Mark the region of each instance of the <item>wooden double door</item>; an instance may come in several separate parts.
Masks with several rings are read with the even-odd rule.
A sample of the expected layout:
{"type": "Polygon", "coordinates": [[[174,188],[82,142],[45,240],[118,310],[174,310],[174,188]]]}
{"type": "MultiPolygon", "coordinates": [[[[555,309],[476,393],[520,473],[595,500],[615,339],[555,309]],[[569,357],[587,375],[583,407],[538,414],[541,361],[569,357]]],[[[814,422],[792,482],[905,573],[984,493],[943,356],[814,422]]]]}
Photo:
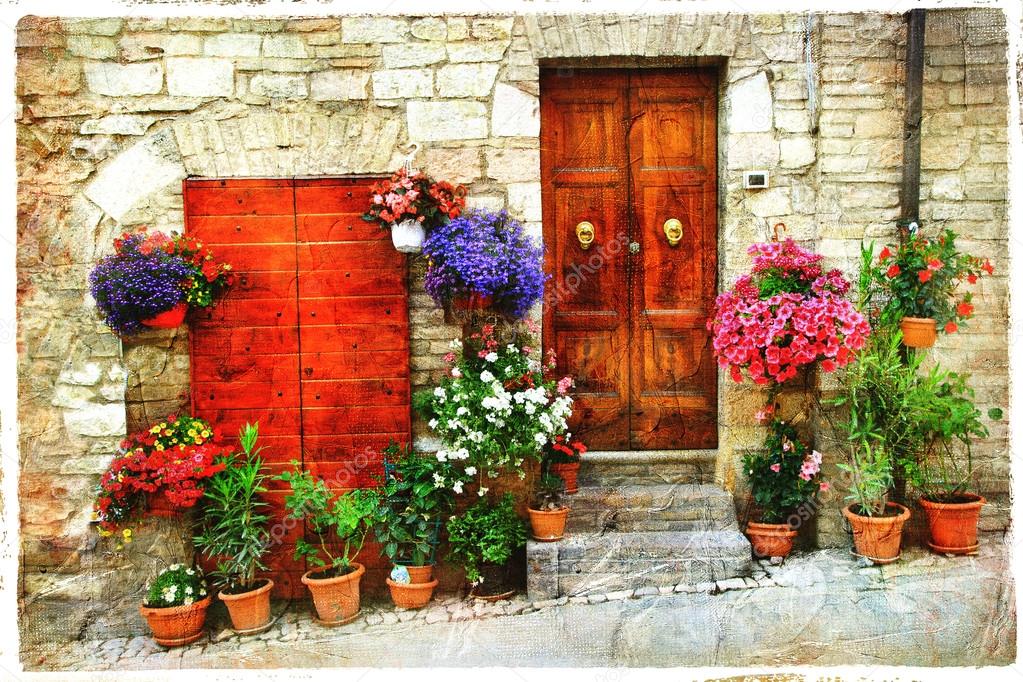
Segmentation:
{"type": "MultiPolygon", "coordinates": [[[[185,232],[209,245],[217,257],[233,265],[237,281],[222,301],[196,314],[190,329],[192,413],[218,426],[227,442],[235,443],[239,428],[246,422],[259,422],[262,458],[273,475],[291,466],[292,461],[323,479],[332,491],[374,486],[383,472],[381,451],[391,441],[410,443],[409,337],[405,255],[395,252],[386,230],[360,219],[376,177],[282,178],[189,179],[184,182],[185,232]]],[[[305,533],[303,524],[284,520],[285,483],[271,482],[268,498],[272,506],[274,546],[265,557],[279,597],[305,594],[299,578],[309,566],[293,557],[295,541],[305,533]]],[[[367,548],[361,559],[371,571],[384,571],[374,548],[367,548]]]]}
{"type": "Polygon", "coordinates": [[[572,428],[592,448],[604,451],[717,447],[717,372],[706,322],[712,311],[717,279],[716,74],[710,70],[549,69],[541,71],[541,171],[543,218],[548,270],[552,276],[544,309],[544,343],[558,353],[558,371],[575,377],[577,386],[572,428]]]}

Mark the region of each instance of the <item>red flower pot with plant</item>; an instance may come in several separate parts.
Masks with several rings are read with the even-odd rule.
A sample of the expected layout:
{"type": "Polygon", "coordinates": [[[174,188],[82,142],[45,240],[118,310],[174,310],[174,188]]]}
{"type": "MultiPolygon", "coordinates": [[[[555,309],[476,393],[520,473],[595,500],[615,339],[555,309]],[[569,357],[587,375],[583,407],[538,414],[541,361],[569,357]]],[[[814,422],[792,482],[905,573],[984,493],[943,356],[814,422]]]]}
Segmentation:
{"type": "Polygon", "coordinates": [[[587,450],[586,446],[578,439],[572,439],[571,434],[556,436],[553,442],[548,445],[544,457],[544,461],[549,471],[563,480],[565,485],[564,494],[574,494],[578,492],[578,475],[581,457],[587,450]]]}

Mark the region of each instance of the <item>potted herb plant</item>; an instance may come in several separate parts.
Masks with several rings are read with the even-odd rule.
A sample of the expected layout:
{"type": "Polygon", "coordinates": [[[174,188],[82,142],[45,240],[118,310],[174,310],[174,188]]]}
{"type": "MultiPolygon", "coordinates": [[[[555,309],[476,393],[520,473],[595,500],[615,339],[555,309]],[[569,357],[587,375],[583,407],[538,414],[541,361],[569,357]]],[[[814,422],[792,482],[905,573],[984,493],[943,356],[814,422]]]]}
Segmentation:
{"type": "Polygon", "coordinates": [[[370,207],[363,216],[364,221],[377,222],[391,230],[392,241],[397,251],[405,253],[417,253],[421,251],[426,231],[460,216],[465,204],[465,188],[443,181],[437,182],[423,173],[410,171],[408,167],[402,166],[388,179],[374,185],[370,192],[371,200],[370,207]]]}
{"type": "Polygon", "coordinates": [[[539,479],[532,504],[528,507],[528,511],[533,538],[539,541],[552,542],[563,538],[568,515],[571,509],[561,501],[565,485],[563,480],[557,475],[547,470],[543,470],[539,479]]]}
{"type": "Polygon", "coordinates": [[[553,441],[547,446],[542,464],[553,474],[561,478],[564,482],[564,493],[570,495],[578,492],[578,475],[581,457],[587,450],[583,442],[577,439],[573,439],[571,434],[567,434],[555,436],[553,441]]]}
{"type": "Polygon", "coordinates": [[[508,564],[514,551],[524,546],[526,541],[525,523],[515,512],[513,495],[506,493],[495,505],[484,498],[460,514],[450,517],[446,525],[449,547],[449,559],[461,565],[465,571],[466,578],[473,586],[472,595],[482,599],[499,599],[510,595],[515,591],[509,588],[507,574],[508,564]]]}
{"type": "Polygon", "coordinates": [[[207,482],[202,508],[201,533],[193,539],[194,545],[210,559],[216,561],[217,569],[212,578],[222,587],[218,596],[228,609],[234,630],[242,634],[251,634],[263,631],[270,626],[270,597],[274,584],[269,578],[257,579],[256,572],[267,570],[261,559],[270,546],[268,504],[260,496],[267,491],[264,483],[270,477],[263,471],[263,461],[256,447],[258,424],[245,424],[238,436],[243,452],[229,454],[220,461],[225,467],[207,482]]]}
{"type": "Polygon", "coordinates": [[[786,557],[791,552],[797,529],[792,526],[806,515],[800,513],[800,508],[813,502],[819,491],[827,491],[829,486],[820,479],[821,454],[800,441],[794,425],[779,418],[773,405],[759,413],[761,420],[768,423],[770,431],[762,449],[748,452],[744,457],[743,466],[750,488],[753,501],[760,513],[760,521],[748,523],[746,533],[758,558],[771,557],[786,557]]]}
{"type": "Polygon", "coordinates": [[[290,485],[290,492],[285,499],[285,508],[291,518],[305,521],[307,532],[316,536],[318,542],[314,545],[303,538],[297,539],[294,555],[295,560],[305,559],[307,564],[315,567],[304,574],[301,580],[310,590],[318,616],[318,623],[325,625],[338,625],[350,622],[356,618],[360,609],[360,580],[365,571],[364,565],[355,562],[372,527],[379,502],[379,492],[372,489],[357,489],[337,495],[330,491],[324,481],[301,469],[297,461],[292,461],[292,471],[284,471],[275,478],[290,485]],[[336,540],[338,544],[332,547],[331,540],[336,540]]]}
{"type": "Polygon", "coordinates": [[[98,308],[108,326],[121,336],[130,336],[147,328],[173,328],[181,325],[189,308],[204,308],[213,305],[227,290],[234,280],[230,264],[216,262],[211,251],[194,238],[173,233],[170,237],[160,232],[149,233],[126,233],[114,241],[115,253],[102,259],[89,274],[90,290],[98,308]]]}
{"type": "Polygon", "coordinates": [[[457,475],[451,464],[429,456],[419,456],[392,441],[384,451],[387,465],[374,531],[375,535],[381,546],[381,552],[394,563],[396,569],[386,581],[395,605],[405,608],[421,608],[428,603],[439,581],[433,576],[434,560],[442,518],[452,509],[453,497],[451,489],[437,484],[439,479],[446,480],[457,475]]]}
{"type": "Polygon", "coordinates": [[[973,313],[972,296],[969,292],[959,295],[959,289],[963,282],[974,284],[982,273],[992,274],[994,269],[990,262],[961,252],[955,246],[956,233],[951,230],[947,230],[931,240],[919,233],[908,236],[896,246],[883,248],[870,272],[876,286],[887,300],[881,315],[900,325],[904,344],[909,347],[924,348],[933,346],[939,328],[945,333],[954,333],[973,313]]]}
{"type": "Polygon", "coordinates": [[[465,310],[487,308],[512,320],[521,319],[542,296],[547,277],[543,268],[543,247],[527,235],[523,226],[503,211],[497,213],[477,209],[432,230],[423,245],[423,253],[430,259],[424,286],[438,306],[465,310]]]}
{"type": "Polygon", "coordinates": [[[149,624],[156,642],[166,647],[182,646],[196,641],[201,638],[210,601],[202,571],[198,568],[176,563],[160,571],[155,580],[147,586],[147,595],[139,611],[149,624]]]}
{"type": "MultiPolygon", "coordinates": [[[[927,517],[930,534],[929,546],[937,553],[964,554],[974,553],[978,549],[977,528],[980,511],[987,500],[969,490],[973,477],[972,439],[987,437],[988,430],[981,420],[981,412],[973,403],[974,391],[968,386],[966,375],[945,371],[936,365],[920,382],[920,391],[926,398],[918,401],[914,414],[923,446],[913,483],[920,492],[920,504],[927,517]]],[[[987,415],[994,420],[1003,416],[1000,409],[992,408],[987,415]]]]}

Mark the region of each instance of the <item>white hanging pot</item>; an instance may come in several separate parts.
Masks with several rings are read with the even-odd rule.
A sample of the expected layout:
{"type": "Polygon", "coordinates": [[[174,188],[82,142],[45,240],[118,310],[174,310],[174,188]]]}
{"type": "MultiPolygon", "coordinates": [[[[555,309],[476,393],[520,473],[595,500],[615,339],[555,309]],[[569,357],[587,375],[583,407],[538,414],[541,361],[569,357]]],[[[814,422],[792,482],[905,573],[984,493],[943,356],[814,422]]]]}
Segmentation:
{"type": "Polygon", "coordinates": [[[397,251],[404,253],[419,253],[422,249],[423,242],[425,238],[425,231],[421,223],[413,219],[407,219],[397,223],[391,223],[391,232],[392,242],[397,251]]]}

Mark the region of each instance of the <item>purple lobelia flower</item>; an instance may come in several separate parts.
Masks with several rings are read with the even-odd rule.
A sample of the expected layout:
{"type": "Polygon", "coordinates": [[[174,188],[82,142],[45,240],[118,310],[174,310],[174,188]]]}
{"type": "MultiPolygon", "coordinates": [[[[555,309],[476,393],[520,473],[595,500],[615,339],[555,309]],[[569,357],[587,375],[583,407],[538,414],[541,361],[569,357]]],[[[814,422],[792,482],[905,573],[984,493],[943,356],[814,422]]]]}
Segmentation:
{"type": "Polygon", "coordinates": [[[522,318],[532,305],[542,297],[547,276],[543,271],[543,247],[525,234],[523,226],[504,211],[497,213],[477,210],[432,229],[424,243],[423,252],[429,262],[425,283],[426,290],[439,306],[457,296],[474,294],[492,297],[494,309],[513,319],[522,318]]]}
{"type": "Polygon", "coordinates": [[[183,281],[193,275],[193,270],[179,258],[171,256],[159,249],[145,254],[138,249],[147,235],[137,234],[125,238],[114,255],[103,258],[89,274],[90,291],[107,324],[118,334],[124,336],[140,332],[144,327],[140,321],[172,309],[184,300],[183,281]]]}

